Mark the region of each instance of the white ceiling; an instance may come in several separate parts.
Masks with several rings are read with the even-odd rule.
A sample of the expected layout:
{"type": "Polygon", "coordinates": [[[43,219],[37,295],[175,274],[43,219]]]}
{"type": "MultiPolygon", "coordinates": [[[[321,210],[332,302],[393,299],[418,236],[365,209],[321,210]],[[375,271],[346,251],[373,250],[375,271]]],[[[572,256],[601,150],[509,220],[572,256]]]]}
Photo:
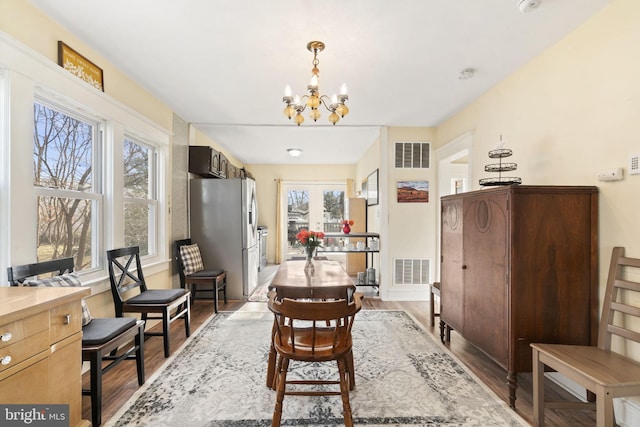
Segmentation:
{"type": "MultiPolygon", "coordinates": [[[[543,0],[539,8],[526,14],[519,11],[518,0],[328,0],[321,1],[247,0],[29,0],[81,39],[169,106],[176,114],[202,131],[245,163],[355,163],[374,141],[381,126],[436,126],[580,25],[612,0],[543,0]],[[310,78],[312,55],[305,47],[310,40],[322,40],[327,48],[319,54],[320,92],[332,95],[345,81],[349,88],[349,113],[334,127],[327,120],[326,110],[315,125],[306,115],[304,125],[297,127],[283,115],[283,89],[288,83],[295,93],[302,95],[310,78]],[[466,68],[476,69],[473,79],[459,80],[459,72],[466,68]],[[294,160],[285,151],[292,147],[302,148],[305,154],[294,160]]],[[[110,82],[108,73],[104,78],[107,93],[110,82]]]]}

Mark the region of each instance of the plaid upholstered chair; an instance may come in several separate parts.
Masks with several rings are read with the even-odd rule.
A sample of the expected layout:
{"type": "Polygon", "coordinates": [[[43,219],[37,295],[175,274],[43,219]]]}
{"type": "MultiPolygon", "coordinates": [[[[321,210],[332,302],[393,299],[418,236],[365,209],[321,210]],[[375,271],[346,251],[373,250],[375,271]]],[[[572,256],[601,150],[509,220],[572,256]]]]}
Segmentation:
{"type": "Polygon", "coordinates": [[[209,297],[201,297],[198,299],[212,298],[214,302],[214,312],[218,314],[219,296],[219,292],[223,292],[223,299],[225,304],[227,303],[226,280],[226,271],[218,268],[205,268],[204,263],[198,245],[193,243],[191,239],[184,239],[176,240],[174,244],[174,256],[177,263],[181,286],[183,288],[189,288],[192,296],[192,301],[198,298],[197,294],[205,294],[209,297]],[[204,285],[204,288],[199,288],[199,285],[204,285]]]}

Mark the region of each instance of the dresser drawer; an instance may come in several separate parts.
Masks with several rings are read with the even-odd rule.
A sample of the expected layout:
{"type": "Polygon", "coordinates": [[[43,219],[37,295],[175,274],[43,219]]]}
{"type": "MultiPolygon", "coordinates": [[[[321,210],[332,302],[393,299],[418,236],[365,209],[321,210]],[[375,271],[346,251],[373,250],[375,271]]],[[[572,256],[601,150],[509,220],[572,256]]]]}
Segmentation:
{"type": "Polygon", "coordinates": [[[49,334],[47,330],[45,330],[13,344],[0,349],[0,372],[13,367],[37,354],[45,351],[49,351],[49,334]]]}
{"type": "Polygon", "coordinates": [[[3,349],[4,347],[13,345],[17,342],[25,339],[42,331],[45,331],[49,329],[49,311],[44,311],[39,313],[18,321],[6,324],[0,326],[0,349],[3,349]]]}
{"type": "Polygon", "coordinates": [[[50,310],[50,340],[51,344],[55,343],[80,331],[82,327],[81,302],[78,300],[65,304],[61,305],[50,310]]]}
{"type": "Polygon", "coordinates": [[[0,373],[15,366],[33,356],[49,349],[49,312],[45,311],[19,321],[10,323],[0,326],[0,373]]]}

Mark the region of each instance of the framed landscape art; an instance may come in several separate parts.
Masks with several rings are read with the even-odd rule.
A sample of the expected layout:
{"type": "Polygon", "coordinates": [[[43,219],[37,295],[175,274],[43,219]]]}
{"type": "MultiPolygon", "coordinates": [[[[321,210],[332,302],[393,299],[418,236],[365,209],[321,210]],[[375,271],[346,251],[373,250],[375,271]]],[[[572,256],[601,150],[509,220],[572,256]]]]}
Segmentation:
{"type": "Polygon", "coordinates": [[[425,203],[429,201],[429,181],[397,181],[397,203],[425,203]]]}

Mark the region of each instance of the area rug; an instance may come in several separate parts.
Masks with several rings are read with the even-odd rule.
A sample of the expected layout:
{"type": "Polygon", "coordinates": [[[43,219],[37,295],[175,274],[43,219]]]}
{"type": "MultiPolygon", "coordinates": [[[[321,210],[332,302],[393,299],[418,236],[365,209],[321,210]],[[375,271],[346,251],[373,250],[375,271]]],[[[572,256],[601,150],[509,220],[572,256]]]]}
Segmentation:
{"type": "MultiPolygon", "coordinates": [[[[356,389],[349,394],[355,425],[380,426],[524,426],[529,425],[483,385],[437,341],[404,311],[363,311],[357,315],[353,330],[356,389]]],[[[250,312],[220,312],[205,324],[129,401],[106,425],[110,427],[137,426],[233,427],[238,426],[270,426],[276,394],[265,386],[265,380],[272,316],[268,311],[250,312]]],[[[343,425],[340,396],[285,396],[282,426],[332,426],[343,425]]],[[[331,364],[313,366],[291,363],[288,380],[304,374],[324,379],[337,377],[337,369],[331,364]]]]}

